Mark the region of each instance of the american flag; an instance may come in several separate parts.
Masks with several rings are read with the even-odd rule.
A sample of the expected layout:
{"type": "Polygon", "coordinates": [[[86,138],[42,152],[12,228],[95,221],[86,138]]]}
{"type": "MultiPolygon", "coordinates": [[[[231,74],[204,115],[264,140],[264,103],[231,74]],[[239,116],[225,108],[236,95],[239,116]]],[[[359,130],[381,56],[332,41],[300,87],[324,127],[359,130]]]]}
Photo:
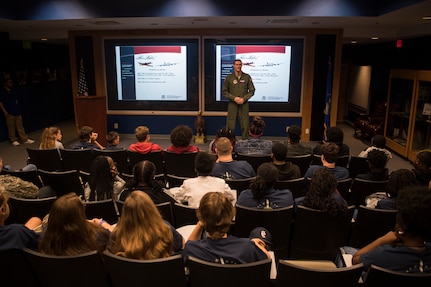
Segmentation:
{"type": "Polygon", "coordinates": [[[78,96],[88,96],[88,88],[85,73],[83,62],[83,59],[81,58],[79,74],[78,85],[78,96]]]}

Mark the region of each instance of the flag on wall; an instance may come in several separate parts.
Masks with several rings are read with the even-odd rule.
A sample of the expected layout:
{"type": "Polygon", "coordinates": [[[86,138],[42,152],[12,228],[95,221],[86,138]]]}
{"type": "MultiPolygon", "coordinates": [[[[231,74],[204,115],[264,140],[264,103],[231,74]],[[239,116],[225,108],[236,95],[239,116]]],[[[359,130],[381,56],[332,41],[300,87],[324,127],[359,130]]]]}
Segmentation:
{"type": "Polygon", "coordinates": [[[323,112],[324,114],[324,129],[323,140],[327,141],[326,140],[326,131],[330,126],[330,118],[331,108],[332,88],[332,64],[331,57],[329,57],[328,62],[327,74],[326,85],[325,107],[325,108],[323,112]]]}
{"type": "Polygon", "coordinates": [[[81,58],[79,74],[78,83],[78,96],[88,96],[88,89],[85,72],[83,63],[83,59],[81,58]]]}

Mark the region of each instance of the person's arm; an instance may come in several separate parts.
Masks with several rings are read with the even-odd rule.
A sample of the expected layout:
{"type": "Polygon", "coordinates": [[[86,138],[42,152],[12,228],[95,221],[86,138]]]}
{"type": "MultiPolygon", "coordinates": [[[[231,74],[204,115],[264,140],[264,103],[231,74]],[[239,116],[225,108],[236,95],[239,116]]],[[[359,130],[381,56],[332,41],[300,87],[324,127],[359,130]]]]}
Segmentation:
{"type": "Polygon", "coordinates": [[[204,229],[204,226],[202,222],[200,221],[198,221],[193,230],[190,234],[187,240],[188,241],[195,241],[201,239],[202,233],[204,229]]]}
{"type": "Polygon", "coordinates": [[[257,238],[252,238],[251,241],[253,241],[258,248],[263,252],[265,253],[269,260],[270,258],[271,260],[271,257],[266,248],[266,244],[261,239],[257,238]]]}
{"type": "Polygon", "coordinates": [[[255,91],[255,87],[252,80],[251,76],[249,76],[248,87],[248,93],[246,94],[242,97],[243,101],[244,104],[246,102],[254,95],[255,91]]]}
{"type": "Polygon", "coordinates": [[[4,106],[2,102],[0,102],[0,108],[3,112],[5,116],[5,118],[8,114],[8,113],[4,106]]]}
{"type": "Polygon", "coordinates": [[[352,264],[359,264],[361,255],[365,254],[373,250],[382,245],[389,244],[393,244],[397,242],[399,240],[396,234],[396,232],[392,231],[391,231],[380,237],[366,246],[356,252],[353,256],[352,260],[352,264]]]}
{"type": "Polygon", "coordinates": [[[113,231],[114,227],[101,218],[99,219],[100,218],[95,218],[91,221],[97,224],[111,232],[113,231]]]}

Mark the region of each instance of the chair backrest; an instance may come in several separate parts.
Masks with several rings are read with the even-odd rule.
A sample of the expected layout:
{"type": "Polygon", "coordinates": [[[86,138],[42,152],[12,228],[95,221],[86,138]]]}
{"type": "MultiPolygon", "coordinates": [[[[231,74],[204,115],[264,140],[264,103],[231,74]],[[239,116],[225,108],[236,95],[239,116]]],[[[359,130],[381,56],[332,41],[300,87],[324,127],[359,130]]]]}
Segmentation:
{"type": "Polygon", "coordinates": [[[330,269],[324,269],[313,267],[305,267],[283,260],[279,260],[277,272],[277,286],[301,287],[310,286],[334,286],[353,287],[357,287],[359,279],[364,267],[363,264],[352,265],[351,267],[347,267],[330,269]]]}
{"type": "Polygon", "coordinates": [[[352,230],[350,238],[349,246],[361,248],[387,233],[389,231],[394,230],[396,222],[396,218],[397,210],[387,210],[365,207],[367,206],[359,206],[357,215],[353,224],[352,225],[352,230]]]}
{"type": "Polygon", "coordinates": [[[382,285],[394,287],[414,286],[415,287],[427,287],[431,286],[431,273],[414,273],[400,272],[389,270],[385,268],[380,267],[373,265],[371,265],[364,282],[363,287],[381,287],[382,285]]]}
{"type": "Polygon", "coordinates": [[[176,187],[180,187],[183,183],[183,181],[190,178],[191,177],[178,176],[171,174],[167,174],[165,178],[166,179],[167,187],[171,188],[176,187]]]}
{"type": "Polygon", "coordinates": [[[119,173],[127,173],[127,174],[131,173],[127,151],[125,149],[119,150],[106,150],[94,149],[93,152],[94,158],[100,155],[107,156],[111,157],[116,164],[117,169],[119,173]]]}
{"type": "MultiPolygon", "coordinates": [[[[339,156],[336,161],[336,166],[346,167],[347,168],[349,163],[350,157],[350,155],[341,155],[343,156],[339,156]]],[[[312,159],[311,165],[322,165],[321,156],[321,154],[313,154],[312,159]]]]}
{"type": "Polygon", "coordinates": [[[84,202],[85,208],[85,212],[87,219],[100,218],[102,218],[110,224],[113,224],[118,222],[118,216],[117,207],[113,199],[108,199],[104,200],[84,202]]]}
{"type": "Polygon", "coordinates": [[[144,154],[137,152],[127,150],[127,154],[129,161],[130,169],[130,173],[133,173],[133,169],[136,163],[137,163],[144,160],[148,160],[154,163],[154,164],[156,168],[156,175],[163,174],[165,173],[163,154],[162,151],[157,151],[144,154]]]}
{"type": "Polygon", "coordinates": [[[196,212],[197,208],[193,208],[186,205],[178,204],[179,203],[174,203],[173,208],[174,221],[175,223],[174,227],[177,228],[187,225],[192,225],[197,223],[198,221],[196,214],[196,212]]]}
{"type": "Polygon", "coordinates": [[[68,171],[69,170],[81,170],[86,172],[90,172],[91,165],[94,159],[93,150],[91,149],[60,149],[61,158],[63,162],[64,170],[68,171]]]}
{"type": "Polygon", "coordinates": [[[258,168],[262,163],[270,162],[273,160],[272,159],[270,155],[256,155],[244,154],[237,153],[234,157],[235,160],[244,160],[248,162],[253,168],[255,171],[256,173],[258,168]]]}
{"type": "Polygon", "coordinates": [[[38,173],[42,181],[45,186],[51,186],[54,190],[58,198],[59,197],[67,193],[74,192],[79,195],[84,195],[84,190],[83,185],[81,179],[77,170],[72,170],[59,172],[55,172],[47,171],[39,169],[38,173]]]}
{"type": "Polygon", "coordinates": [[[40,286],[36,278],[34,273],[29,264],[25,259],[23,251],[20,249],[13,249],[9,250],[0,250],[0,269],[1,287],[7,287],[24,286],[29,287],[36,286],[34,287],[40,286]]]}
{"type": "Polygon", "coordinates": [[[165,167],[165,171],[166,175],[171,174],[169,175],[174,175],[184,177],[196,177],[197,175],[195,169],[195,159],[197,155],[197,152],[177,154],[173,152],[165,151],[164,153],[165,167]]]}
{"type": "Polygon", "coordinates": [[[237,198],[238,198],[241,192],[249,188],[251,182],[257,178],[255,177],[249,177],[251,178],[235,179],[225,179],[226,182],[232,190],[236,190],[237,198]]]}
{"type": "Polygon", "coordinates": [[[24,224],[32,217],[38,217],[42,219],[45,215],[49,213],[51,207],[57,197],[52,197],[36,199],[29,199],[10,197],[9,202],[11,208],[11,212],[18,223],[24,224]]]}
{"type": "Polygon", "coordinates": [[[304,176],[311,163],[312,157],[311,153],[306,155],[292,156],[286,156],[286,161],[289,161],[296,165],[300,168],[302,178],[304,176]]]}
{"type": "Polygon", "coordinates": [[[366,157],[362,157],[354,156],[352,155],[350,159],[349,165],[348,167],[349,173],[351,178],[355,178],[358,174],[362,174],[366,173],[370,171],[367,159],[366,157]]]}
{"type": "Polygon", "coordinates": [[[12,176],[17,177],[25,181],[31,182],[31,183],[35,184],[39,188],[43,186],[43,185],[39,176],[37,172],[37,170],[19,171],[3,170],[2,173],[7,174],[12,176]]]}
{"type": "Polygon", "coordinates": [[[121,287],[125,286],[129,287],[152,286],[169,287],[173,286],[180,287],[187,287],[184,266],[182,255],[175,255],[170,257],[150,260],[139,260],[126,258],[118,256],[107,251],[104,251],[103,255],[104,261],[108,270],[112,285],[112,287],[121,287]]]}
{"type": "Polygon", "coordinates": [[[304,177],[299,178],[290,180],[278,180],[275,184],[274,188],[282,190],[283,189],[289,189],[292,193],[294,199],[296,198],[305,196],[306,191],[307,187],[307,182],[304,177]]]}
{"type": "Polygon", "coordinates": [[[351,178],[346,178],[348,179],[338,180],[337,183],[337,189],[343,198],[347,201],[349,197],[349,194],[351,186],[353,179],[351,178]]]}
{"type": "Polygon", "coordinates": [[[297,259],[302,259],[329,260],[334,261],[341,246],[345,246],[348,241],[348,237],[351,225],[351,222],[354,210],[354,206],[349,206],[347,211],[337,216],[330,216],[327,212],[306,207],[299,205],[297,209],[293,226],[291,243],[290,248],[290,258],[297,259]]]}
{"type": "Polygon", "coordinates": [[[52,149],[42,150],[36,149],[26,148],[28,155],[28,162],[36,165],[38,169],[41,169],[49,171],[63,171],[64,169],[61,157],[58,149],[52,149]]]}
{"type": "Polygon", "coordinates": [[[270,276],[271,260],[269,259],[264,260],[251,263],[237,264],[222,264],[209,262],[193,257],[189,257],[188,264],[190,273],[189,278],[189,287],[199,287],[203,286],[210,287],[217,287],[221,286],[226,287],[236,287],[240,286],[255,287],[270,287],[270,276]]]}
{"type": "Polygon", "coordinates": [[[173,213],[172,204],[169,202],[166,202],[162,203],[156,204],[156,206],[158,209],[163,218],[167,221],[173,226],[175,226],[174,216],[173,213]]]}
{"type": "Polygon", "coordinates": [[[273,249],[277,258],[288,258],[288,250],[291,233],[291,226],[294,210],[293,206],[274,209],[259,209],[242,206],[237,204],[236,209],[235,223],[233,227],[233,234],[238,237],[248,238],[251,231],[256,227],[265,227],[270,232],[272,237],[273,249]]]}
{"type": "Polygon", "coordinates": [[[25,256],[36,276],[41,286],[48,287],[55,287],[59,286],[66,287],[74,287],[78,286],[83,287],[92,287],[96,286],[101,287],[110,287],[109,281],[101,260],[101,256],[95,251],[89,252],[84,254],[73,256],[59,256],[47,255],[26,248],[23,250],[25,256]]]}
{"type": "Polygon", "coordinates": [[[348,201],[349,205],[354,205],[358,207],[365,204],[365,198],[369,195],[375,192],[382,192],[386,191],[386,188],[388,181],[375,181],[357,178],[354,178],[351,186],[348,201]]]}

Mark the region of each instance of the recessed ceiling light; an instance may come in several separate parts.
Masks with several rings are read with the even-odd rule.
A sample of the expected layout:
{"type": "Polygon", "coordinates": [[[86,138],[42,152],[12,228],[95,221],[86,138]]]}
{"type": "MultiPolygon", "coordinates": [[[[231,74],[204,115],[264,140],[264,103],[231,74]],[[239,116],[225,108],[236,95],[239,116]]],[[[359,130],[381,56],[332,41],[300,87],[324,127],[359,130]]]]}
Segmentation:
{"type": "Polygon", "coordinates": [[[425,16],[421,18],[423,19],[421,20],[431,20],[431,16],[425,16]]]}
{"type": "Polygon", "coordinates": [[[378,40],[380,38],[378,37],[374,37],[376,36],[372,37],[371,36],[371,40],[378,40]]]}
{"type": "Polygon", "coordinates": [[[44,41],[48,41],[48,39],[46,38],[42,38],[39,40],[44,41]]]}
{"type": "Polygon", "coordinates": [[[357,44],[357,40],[351,40],[351,44],[357,44]]]}

